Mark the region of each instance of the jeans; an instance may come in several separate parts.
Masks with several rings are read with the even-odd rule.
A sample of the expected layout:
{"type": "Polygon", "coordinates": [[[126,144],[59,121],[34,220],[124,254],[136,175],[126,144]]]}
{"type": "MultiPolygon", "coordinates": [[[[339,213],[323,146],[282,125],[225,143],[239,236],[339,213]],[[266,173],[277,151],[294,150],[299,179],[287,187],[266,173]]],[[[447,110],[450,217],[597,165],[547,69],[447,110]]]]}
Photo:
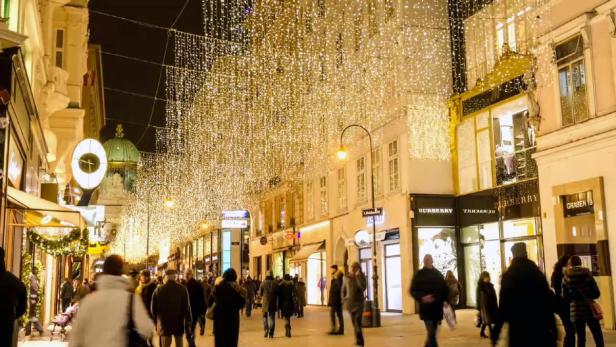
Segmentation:
{"type": "Polygon", "coordinates": [[[364,346],[364,340],[362,330],[362,317],[363,311],[360,309],[350,313],[353,325],[356,342],[355,344],[358,346],[364,346]]]}
{"type": "Polygon", "coordinates": [[[330,309],[331,331],[334,332],[336,331],[336,316],[338,320],[338,327],[339,325],[338,331],[343,333],[344,329],[344,322],[342,309],[341,305],[340,307],[331,306],[330,309]]]}
{"type": "Polygon", "coordinates": [[[574,324],[571,322],[569,308],[568,306],[558,314],[562,322],[565,333],[563,344],[563,347],[575,347],[575,336],[576,332],[574,324]]]}
{"type": "Polygon", "coordinates": [[[589,320],[579,320],[575,322],[575,327],[578,341],[577,342],[577,347],[586,347],[586,325],[588,325],[594,339],[596,347],[604,347],[604,341],[599,321],[595,319],[591,319],[589,320]]]}
{"type": "Polygon", "coordinates": [[[197,323],[199,319],[199,316],[197,316],[196,319],[191,320],[190,325],[190,331],[186,331],[186,337],[188,344],[189,347],[194,347],[196,346],[195,341],[196,333],[196,329],[197,323]]]}
{"type": "Polygon", "coordinates": [[[274,312],[263,312],[264,331],[266,335],[272,336],[274,335],[276,318],[276,313],[274,312]]]}
{"type": "Polygon", "coordinates": [[[178,347],[183,347],[183,342],[182,335],[172,335],[174,336],[168,335],[170,336],[160,336],[160,347],[169,347],[171,346],[172,338],[175,339],[175,346],[178,347]]]}
{"type": "Polygon", "coordinates": [[[291,317],[289,316],[284,316],[285,326],[285,335],[288,337],[292,336],[291,335],[291,317]]]}
{"type": "Polygon", "coordinates": [[[440,323],[439,321],[425,320],[424,319],[424,324],[426,328],[427,333],[427,337],[425,345],[427,347],[438,347],[438,344],[436,336],[437,330],[440,323]]]}

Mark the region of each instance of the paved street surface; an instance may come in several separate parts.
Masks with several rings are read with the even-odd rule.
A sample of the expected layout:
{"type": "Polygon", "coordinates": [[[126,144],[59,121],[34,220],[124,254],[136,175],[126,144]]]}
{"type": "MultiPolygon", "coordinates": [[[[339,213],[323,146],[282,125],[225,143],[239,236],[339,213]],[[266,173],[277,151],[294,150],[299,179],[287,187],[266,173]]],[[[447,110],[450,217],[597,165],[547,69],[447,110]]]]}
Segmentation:
{"type": "MultiPolygon", "coordinates": [[[[260,310],[256,310],[256,315],[250,318],[242,317],[240,340],[240,346],[244,347],[267,346],[275,347],[290,346],[297,347],[301,346],[324,347],[353,346],[354,340],[352,333],[352,327],[347,316],[345,324],[346,331],[344,336],[330,336],[326,334],[329,327],[329,316],[325,308],[308,308],[305,318],[292,320],[293,331],[293,338],[284,338],[284,323],[281,319],[277,321],[275,338],[270,340],[263,337],[262,322],[260,318],[260,310]]],[[[423,347],[424,337],[423,325],[416,315],[408,316],[386,314],[382,314],[382,328],[370,328],[364,329],[366,346],[385,347],[394,346],[423,347]]],[[[489,340],[479,338],[479,330],[473,326],[474,310],[463,310],[458,312],[459,325],[456,330],[452,331],[445,327],[440,330],[440,347],[473,347],[490,346],[489,340]]],[[[22,347],[65,347],[67,343],[39,341],[29,341],[18,345],[22,347]]],[[[208,321],[206,336],[198,337],[197,346],[213,346],[214,341],[211,334],[212,322],[208,321]]],[[[606,346],[616,347],[616,332],[606,332],[606,346]]],[[[590,332],[587,332],[588,347],[594,346],[590,332]]]]}

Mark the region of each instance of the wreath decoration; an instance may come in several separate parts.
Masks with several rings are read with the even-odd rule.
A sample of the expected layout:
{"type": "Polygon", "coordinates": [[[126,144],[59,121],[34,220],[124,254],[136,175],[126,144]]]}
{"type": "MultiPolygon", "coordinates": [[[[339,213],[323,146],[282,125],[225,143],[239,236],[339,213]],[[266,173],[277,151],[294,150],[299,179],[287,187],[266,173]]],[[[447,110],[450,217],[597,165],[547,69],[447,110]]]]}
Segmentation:
{"type": "Polygon", "coordinates": [[[78,228],[74,228],[69,234],[57,239],[50,239],[40,234],[33,230],[27,230],[27,236],[28,240],[49,254],[55,256],[64,256],[69,255],[82,256],[86,254],[88,247],[88,230],[86,229],[81,230],[78,228]]]}

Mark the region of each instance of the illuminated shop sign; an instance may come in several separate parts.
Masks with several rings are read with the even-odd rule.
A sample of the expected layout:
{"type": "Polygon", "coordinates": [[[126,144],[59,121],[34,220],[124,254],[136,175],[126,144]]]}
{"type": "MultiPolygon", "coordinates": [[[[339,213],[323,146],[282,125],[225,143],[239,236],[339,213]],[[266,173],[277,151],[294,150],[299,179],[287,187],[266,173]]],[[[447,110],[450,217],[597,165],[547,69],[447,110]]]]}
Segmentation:
{"type": "Polygon", "coordinates": [[[411,195],[411,207],[413,211],[413,216],[416,226],[456,226],[456,206],[454,197],[446,195],[411,195]]]}
{"type": "Polygon", "coordinates": [[[594,203],[593,194],[592,190],[574,194],[561,196],[564,212],[564,217],[570,217],[593,214],[594,212],[594,203]]]}
{"type": "Polygon", "coordinates": [[[222,219],[248,219],[249,217],[249,212],[245,210],[236,210],[232,211],[223,211],[222,214],[222,219]]]}
{"type": "Polygon", "coordinates": [[[381,215],[376,216],[372,217],[366,217],[366,227],[372,227],[373,225],[373,219],[374,219],[376,227],[384,224],[385,222],[385,211],[383,211],[381,215]]]}
{"type": "Polygon", "coordinates": [[[232,220],[222,220],[221,223],[222,228],[247,228],[248,226],[248,221],[244,219],[242,220],[234,220],[230,219],[232,220]]]}

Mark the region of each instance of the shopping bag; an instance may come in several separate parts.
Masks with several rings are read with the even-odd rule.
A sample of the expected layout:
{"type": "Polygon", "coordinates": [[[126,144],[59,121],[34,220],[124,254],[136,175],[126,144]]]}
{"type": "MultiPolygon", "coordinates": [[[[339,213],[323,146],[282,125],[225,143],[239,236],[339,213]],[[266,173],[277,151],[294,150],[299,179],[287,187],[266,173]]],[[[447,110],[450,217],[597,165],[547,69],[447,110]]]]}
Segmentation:
{"type": "Polygon", "coordinates": [[[449,303],[445,302],[443,305],[443,314],[444,318],[448,325],[451,330],[455,329],[456,325],[457,325],[455,313],[453,308],[449,303]]]}

